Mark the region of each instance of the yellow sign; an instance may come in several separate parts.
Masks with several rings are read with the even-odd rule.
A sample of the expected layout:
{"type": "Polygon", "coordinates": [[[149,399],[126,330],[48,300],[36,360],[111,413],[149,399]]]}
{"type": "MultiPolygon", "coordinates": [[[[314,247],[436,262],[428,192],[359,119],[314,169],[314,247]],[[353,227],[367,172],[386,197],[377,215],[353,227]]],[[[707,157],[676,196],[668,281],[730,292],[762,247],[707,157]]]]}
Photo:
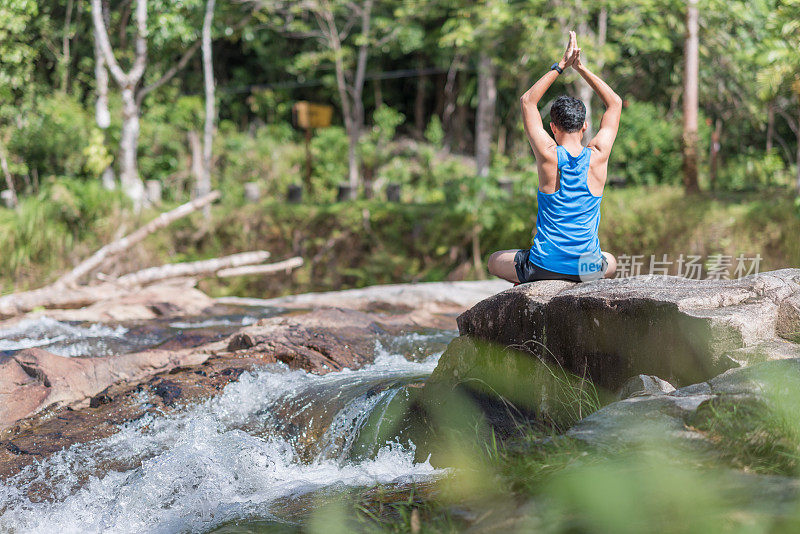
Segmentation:
{"type": "Polygon", "coordinates": [[[333,110],[332,106],[312,103],[305,101],[299,101],[294,104],[293,109],[294,120],[297,126],[304,129],[321,128],[330,126],[333,110]]]}

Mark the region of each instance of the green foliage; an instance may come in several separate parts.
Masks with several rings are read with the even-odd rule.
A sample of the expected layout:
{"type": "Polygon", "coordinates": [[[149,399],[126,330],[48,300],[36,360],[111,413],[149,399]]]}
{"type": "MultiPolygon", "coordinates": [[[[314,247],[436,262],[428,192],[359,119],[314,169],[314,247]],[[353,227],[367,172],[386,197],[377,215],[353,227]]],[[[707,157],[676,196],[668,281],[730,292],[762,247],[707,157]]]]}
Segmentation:
{"type": "Polygon", "coordinates": [[[288,94],[284,90],[283,92],[270,89],[256,89],[251,90],[251,94],[247,99],[247,103],[252,114],[268,122],[276,122],[280,120],[288,120],[291,115],[291,107],[292,103],[288,94]]]}
{"type": "Polygon", "coordinates": [[[346,181],[348,173],[347,165],[348,139],[344,129],[338,126],[317,130],[311,144],[314,161],[313,171],[316,182],[329,191],[332,198],[337,184],[346,181]]]}
{"type": "Polygon", "coordinates": [[[425,139],[435,147],[438,149],[442,149],[445,133],[441,121],[437,115],[434,115],[429,122],[424,133],[425,139]]]}
{"type": "Polygon", "coordinates": [[[751,149],[741,153],[737,154],[725,162],[724,166],[720,173],[718,186],[723,189],[732,190],[762,189],[791,186],[793,177],[782,159],[776,151],[766,152],[751,149]]]}
{"type": "Polygon", "coordinates": [[[623,111],[618,135],[614,145],[609,172],[610,176],[621,175],[630,183],[649,185],[664,183],[669,184],[680,183],[681,178],[680,127],[678,123],[664,119],[665,111],[654,104],[629,100],[623,111]]]}
{"type": "Polygon", "coordinates": [[[217,173],[220,187],[227,192],[225,201],[237,205],[242,201],[244,182],[256,181],[264,187],[264,193],[270,198],[282,198],[289,183],[300,183],[300,174],[304,168],[305,152],[303,145],[294,141],[295,133],[287,124],[267,125],[260,128],[252,136],[235,130],[230,123],[224,122],[220,125],[220,132],[224,132],[217,136],[214,153],[220,154],[217,166],[217,173]]]}
{"type": "Polygon", "coordinates": [[[86,243],[93,247],[99,246],[102,240],[98,238],[98,233],[106,234],[118,227],[118,214],[125,205],[120,193],[106,191],[98,181],[84,181],[68,178],[48,179],[39,195],[23,197],[17,210],[0,209],[0,248],[11,252],[0,257],[0,269],[4,274],[0,286],[4,290],[13,288],[15,283],[33,282],[37,287],[43,285],[41,279],[27,280],[28,276],[41,276],[43,270],[55,273],[64,268],[64,258],[69,256],[76,247],[81,249],[80,243],[86,243]]]}
{"type": "Polygon", "coordinates": [[[369,174],[374,174],[374,170],[387,161],[389,144],[395,136],[396,129],[403,124],[406,116],[387,106],[381,106],[374,111],[373,118],[373,126],[362,138],[359,144],[359,151],[362,163],[369,170],[369,174]]]}
{"type": "MultiPolygon", "coordinates": [[[[139,173],[145,179],[157,179],[169,185],[177,175],[183,174],[188,176],[192,158],[188,136],[191,131],[200,138],[202,134],[202,124],[203,102],[201,98],[196,96],[180,96],[176,95],[174,101],[150,105],[148,112],[140,122],[139,161],[139,173]]],[[[180,195],[182,188],[167,187],[167,193],[173,192],[180,195]]]]}
{"type": "Polygon", "coordinates": [[[84,176],[88,158],[84,150],[92,144],[93,118],[76,98],[59,93],[40,98],[18,127],[12,130],[8,146],[10,151],[19,157],[28,168],[17,170],[21,173],[29,172],[34,169],[42,176],[62,176],[79,177],[84,176]]]}
{"type": "Polygon", "coordinates": [[[89,176],[100,176],[112,163],[114,159],[105,142],[105,137],[102,131],[98,128],[93,128],[89,138],[89,144],[83,149],[83,155],[86,159],[84,165],[84,169],[89,176]]]}
{"type": "Polygon", "coordinates": [[[34,65],[35,55],[30,34],[26,31],[32,19],[38,12],[37,3],[31,0],[3,0],[0,4],[0,97],[5,103],[12,99],[16,91],[24,89],[34,65]]]}

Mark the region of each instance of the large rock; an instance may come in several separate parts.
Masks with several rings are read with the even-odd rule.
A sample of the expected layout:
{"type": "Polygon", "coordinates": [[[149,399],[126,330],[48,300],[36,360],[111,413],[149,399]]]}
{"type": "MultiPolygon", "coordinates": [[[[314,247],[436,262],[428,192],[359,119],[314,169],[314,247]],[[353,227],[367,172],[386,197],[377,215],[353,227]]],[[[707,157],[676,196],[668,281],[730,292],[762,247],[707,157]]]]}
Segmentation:
{"type": "Polygon", "coordinates": [[[200,348],[174,351],[156,350],[112,356],[92,358],[71,358],[57,355],[38,348],[25,349],[5,358],[0,364],[0,430],[48,406],[72,405],[85,402],[113,384],[119,382],[136,382],[159,372],[167,371],[179,366],[202,363],[209,355],[212,348],[222,348],[218,343],[200,348]]]}
{"type": "MultiPolygon", "coordinates": [[[[728,409],[733,416],[733,422],[742,426],[742,436],[759,413],[766,418],[772,409],[794,416],[800,401],[800,357],[787,360],[764,362],[744,368],[732,369],[708,381],[695,384],[670,392],[631,397],[608,405],[583,419],[567,431],[566,435],[595,447],[608,450],[620,450],[628,447],[658,443],[662,447],[667,440],[673,445],[709,451],[725,444],[716,439],[709,439],[705,431],[713,420],[728,409]]],[[[761,427],[759,435],[766,431],[761,427]]]]}
{"type": "Polygon", "coordinates": [[[596,384],[615,391],[630,377],[641,374],[655,375],[679,386],[706,380],[730,368],[766,359],[782,358],[792,354],[793,350],[773,350],[777,345],[786,344],[798,327],[798,301],[800,297],[800,269],[785,269],[750,276],[736,280],[694,280],[669,276],[651,276],[600,280],[582,284],[548,281],[519,285],[482,301],[457,318],[460,334],[515,348],[557,363],[576,375],[590,377],[596,384]]]}
{"type": "Polygon", "coordinates": [[[635,397],[650,395],[656,395],[670,393],[676,390],[674,386],[656,376],[648,375],[638,375],[628,380],[620,389],[616,394],[619,400],[635,397]]]}

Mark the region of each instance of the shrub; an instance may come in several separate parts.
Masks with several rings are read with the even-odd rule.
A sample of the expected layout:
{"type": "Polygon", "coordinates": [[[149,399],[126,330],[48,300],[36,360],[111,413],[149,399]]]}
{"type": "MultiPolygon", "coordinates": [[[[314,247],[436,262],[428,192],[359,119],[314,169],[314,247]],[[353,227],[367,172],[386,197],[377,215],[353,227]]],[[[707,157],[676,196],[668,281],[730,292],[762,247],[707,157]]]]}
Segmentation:
{"type": "Polygon", "coordinates": [[[58,92],[38,100],[31,112],[26,114],[25,119],[12,133],[8,146],[9,151],[20,158],[28,168],[18,172],[34,171],[41,176],[57,176],[86,177],[85,170],[87,159],[83,150],[90,145],[90,139],[94,124],[93,116],[74,98],[58,92]]]}
{"type": "Polygon", "coordinates": [[[719,171],[717,187],[732,190],[748,190],[781,186],[790,186],[792,182],[792,175],[777,151],[767,152],[750,148],[747,152],[734,154],[719,171]]]}
{"type": "Polygon", "coordinates": [[[666,112],[657,105],[644,102],[629,101],[623,111],[619,131],[611,157],[609,176],[622,176],[628,183],[649,185],[665,183],[672,184],[679,183],[681,178],[681,165],[680,122],[676,120],[669,121],[664,118],[666,112]]]}

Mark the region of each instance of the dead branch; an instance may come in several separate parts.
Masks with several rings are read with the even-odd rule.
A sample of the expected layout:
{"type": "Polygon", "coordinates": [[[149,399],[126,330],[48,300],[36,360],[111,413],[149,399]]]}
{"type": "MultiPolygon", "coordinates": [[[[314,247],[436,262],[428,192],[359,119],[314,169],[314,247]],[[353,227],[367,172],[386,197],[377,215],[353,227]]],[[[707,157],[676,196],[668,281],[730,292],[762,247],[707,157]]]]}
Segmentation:
{"type": "Polygon", "coordinates": [[[124,286],[140,286],[167,279],[182,277],[200,277],[213,274],[222,269],[234,268],[261,263],[270,257],[270,253],[265,251],[252,251],[213,259],[164,265],[145,269],[119,277],[115,283],[124,286]]]}
{"type": "Polygon", "coordinates": [[[105,299],[114,298],[129,293],[129,289],[116,286],[112,284],[103,284],[94,286],[87,286],[75,288],[47,286],[39,289],[17,293],[0,297],[0,318],[6,318],[30,312],[38,308],[52,308],[71,309],[83,307],[105,299]]]}
{"type": "Polygon", "coordinates": [[[217,277],[228,277],[274,273],[284,271],[289,271],[295,268],[302,266],[304,262],[301,257],[294,257],[283,261],[270,264],[260,265],[253,265],[223,269],[215,273],[217,277]]]}
{"type": "Polygon", "coordinates": [[[71,271],[57,280],[53,286],[73,286],[83,277],[98,267],[108,258],[122,253],[143,240],[152,233],[167,226],[176,220],[180,219],[220,198],[220,191],[214,191],[207,195],[194,200],[162,214],[134,232],[99,249],[90,257],[79,264],[71,271]]]}

